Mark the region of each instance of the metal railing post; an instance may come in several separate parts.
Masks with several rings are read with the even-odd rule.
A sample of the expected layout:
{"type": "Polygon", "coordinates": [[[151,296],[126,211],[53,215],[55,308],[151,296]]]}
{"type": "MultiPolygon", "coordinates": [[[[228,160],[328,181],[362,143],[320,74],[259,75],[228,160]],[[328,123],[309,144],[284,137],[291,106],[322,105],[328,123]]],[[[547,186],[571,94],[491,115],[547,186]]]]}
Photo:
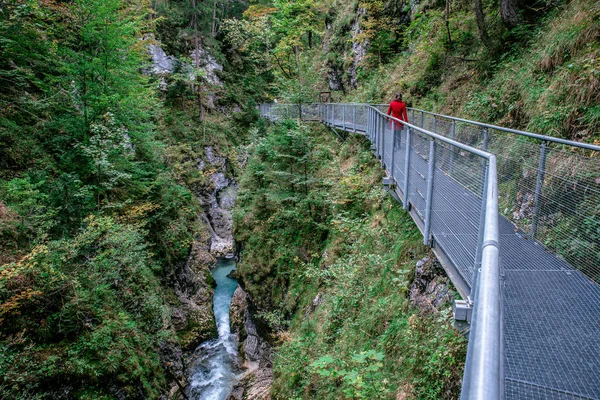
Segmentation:
{"type": "Polygon", "coordinates": [[[366,130],[365,134],[367,138],[370,138],[369,132],[370,124],[370,109],[367,109],[367,119],[366,130]]]}
{"type": "Polygon", "coordinates": [[[381,141],[381,164],[385,172],[385,166],[386,168],[385,161],[385,156],[386,126],[386,122],[385,118],[381,117],[382,138],[381,141]]]}
{"type": "Polygon", "coordinates": [[[429,246],[430,242],[429,236],[430,236],[431,215],[433,187],[434,180],[435,152],[435,141],[433,138],[430,142],[429,150],[428,171],[427,183],[426,204],[425,216],[424,229],[424,244],[429,246]]]}
{"type": "Polygon", "coordinates": [[[343,129],[346,130],[346,104],[343,104],[342,107],[342,121],[343,129]]]}
{"type": "Polygon", "coordinates": [[[537,229],[540,209],[539,205],[545,176],[546,152],[547,146],[546,141],[542,141],[540,148],[537,179],[536,180],[536,186],[534,196],[534,202],[530,235],[529,235],[532,239],[536,237],[535,236],[537,229]]]}
{"type": "Polygon", "coordinates": [[[373,142],[373,146],[375,147],[375,157],[379,157],[379,123],[378,125],[379,120],[378,116],[376,112],[373,112],[373,131],[375,135],[373,142]]]}
{"type": "Polygon", "coordinates": [[[378,134],[377,143],[377,155],[381,161],[381,140],[382,136],[381,127],[381,118],[379,114],[376,114],[377,124],[377,130],[378,134]]]}
{"type": "Polygon", "coordinates": [[[396,137],[396,131],[395,127],[396,122],[392,120],[392,137],[391,158],[391,165],[390,167],[392,180],[395,182],[394,175],[395,157],[396,137]]]}
{"type": "Polygon", "coordinates": [[[381,161],[381,140],[382,136],[381,131],[381,115],[377,114],[377,155],[379,158],[380,164],[383,165],[383,161],[381,161]]]}
{"type": "Polygon", "coordinates": [[[330,126],[333,126],[334,121],[335,117],[335,106],[334,104],[330,104],[330,109],[329,114],[330,114],[329,118],[329,122],[330,126]]]}
{"type": "Polygon", "coordinates": [[[432,127],[431,131],[435,133],[438,133],[436,132],[437,122],[437,117],[435,116],[434,115],[432,127]]]}
{"type": "Polygon", "coordinates": [[[371,148],[375,148],[375,111],[371,110],[371,148]]]}
{"type": "Polygon", "coordinates": [[[352,106],[353,112],[353,132],[356,133],[356,105],[354,105],[352,106]]]}
{"type": "Polygon", "coordinates": [[[424,128],[424,114],[422,111],[421,114],[420,128],[424,128]]]}
{"type": "Polygon", "coordinates": [[[483,150],[486,151],[487,151],[488,147],[488,129],[486,126],[483,131],[483,150]]]}
{"type": "Polygon", "coordinates": [[[487,204],[487,198],[486,194],[488,190],[489,181],[488,180],[488,168],[487,160],[484,160],[484,164],[482,172],[482,176],[484,177],[482,196],[482,203],[480,212],[480,216],[476,251],[475,258],[475,263],[473,272],[472,285],[471,287],[472,299],[476,290],[481,264],[483,241],[485,226],[485,220],[487,204]]]}
{"type": "MultiPolygon", "coordinates": [[[[483,150],[487,152],[488,146],[488,129],[486,126],[483,130],[483,150]]],[[[487,161],[483,158],[481,162],[482,170],[482,182],[485,182],[486,178],[486,165],[487,161]]],[[[485,196],[485,192],[483,192],[482,196],[485,196]]]]}
{"type": "Polygon", "coordinates": [[[367,115],[367,128],[366,126],[367,131],[366,134],[369,139],[372,145],[371,128],[372,111],[369,107],[367,115]]]}
{"type": "Polygon", "coordinates": [[[408,198],[409,200],[408,191],[409,178],[410,158],[411,136],[409,126],[406,129],[406,139],[405,160],[405,164],[404,169],[405,177],[403,185],[403,193],[404,197],[403,204],[404,209],[407,210],[408,208],[408,198]]]}
{"type": "Polygon", "coordinates": [[[374,123],[374,114],[373,110],[369,108],[369,136],[371,144],[371,148],[373,146],[374,136],[373,121],[374,123]]]}
{"type": "Polygon", "coordinates": [[[334,104],[330,104],[329,117],[329,125],[332,126],[333,126],[335,115],[334,116],[335,109],[334,104]]]}
{"type": "Polygon", "coordinates": [[[376,144],[376,137],[375,118],[375,113],[372,109],[371,112],[371,147],[374,148],[375,148],[376,144]]]}
{"type": "MultiPolygon", "coordinates": [[[[450,148],[449,174],[451,174],[454,165],[455,149],[453,145],[450,145],[449,150],[450,148]]],[[[454,119],[451,123],[450,138],[455,141],[455,129],[456,127],[454,119]]]]}

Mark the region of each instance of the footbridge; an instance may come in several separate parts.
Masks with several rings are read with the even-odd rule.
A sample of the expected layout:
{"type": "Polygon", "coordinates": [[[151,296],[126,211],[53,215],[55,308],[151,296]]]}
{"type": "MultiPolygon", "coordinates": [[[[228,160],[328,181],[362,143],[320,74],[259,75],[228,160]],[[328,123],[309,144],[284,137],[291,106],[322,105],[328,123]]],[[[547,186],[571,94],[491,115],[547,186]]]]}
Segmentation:
{"type": "Polygon", "coordinates": [[[470,326],[469,341],[461,398],[483,400],[508,399],[600,399],[600,147],[409,108],[409,123],[385,116],[386,105],[354,104],[310,104],[302,105],[262,104],[260,108],[261,115],[273,121],[290,118],[319,121],[334,129],[363,135],[371,141],[373,151],[387,174],[383,182],[386,188],[410,213],[423,235],[424,243],[431,247],[464,299],[455,303],[454,312],[456,323],[470,326]]]}

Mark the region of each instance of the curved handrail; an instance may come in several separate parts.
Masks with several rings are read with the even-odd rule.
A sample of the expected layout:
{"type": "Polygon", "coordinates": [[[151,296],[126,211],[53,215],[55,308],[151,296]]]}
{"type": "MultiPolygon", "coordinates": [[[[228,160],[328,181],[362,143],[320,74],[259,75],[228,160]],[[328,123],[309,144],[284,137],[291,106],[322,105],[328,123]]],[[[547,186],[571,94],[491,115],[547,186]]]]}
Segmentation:
{"type": "Polygon", "coordinates": [[[453,146],[464,150],[481,157],[489,160],[490,158],[495,157],[493,154],[470,146],[452,139],[447,138],[443,136],[430,131],[394,117],[387,115],[379,110],[374,106],[367,106],[388,120],[392,120],[401,124],[409,127],[412,129],[420,132],[435,139],[453,146]]]}

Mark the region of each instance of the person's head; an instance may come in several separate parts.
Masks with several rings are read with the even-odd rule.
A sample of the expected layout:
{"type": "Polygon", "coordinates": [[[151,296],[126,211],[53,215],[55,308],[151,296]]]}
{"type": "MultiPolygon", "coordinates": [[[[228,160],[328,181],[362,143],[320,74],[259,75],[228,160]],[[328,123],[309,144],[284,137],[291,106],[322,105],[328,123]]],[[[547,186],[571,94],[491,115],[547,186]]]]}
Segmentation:
{"type": "Polygon", "coordinates": [[[402,101],[402,95],[401,93],[397,93],[395,96],[395,100],[400,101],[402,101]]]}

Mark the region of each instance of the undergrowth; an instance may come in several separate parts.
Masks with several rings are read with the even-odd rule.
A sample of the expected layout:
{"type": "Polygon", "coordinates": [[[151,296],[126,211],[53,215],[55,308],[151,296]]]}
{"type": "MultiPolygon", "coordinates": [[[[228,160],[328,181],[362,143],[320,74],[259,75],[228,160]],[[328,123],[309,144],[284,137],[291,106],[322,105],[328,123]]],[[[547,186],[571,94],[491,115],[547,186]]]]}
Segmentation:
{"type": "Polygon", "coordinates": [[[380,188],[381,170],[369,152],[366,140],[352,136],[342,143],[335,140],[330,132],[319,126],[297,126],[289,121],[267,130],[256,130],[255,134],[261,137],[253,150],[249,165],[241,181],[240,196],[235,216],[236,234],[244,243],[239,269],[245,288],[259,309],[258,318],[272,333],[272,341],[278,345],[274,363],[275,379],[272,392],[275,398],[288,399],[311,398],[327,399],[350,398],[458,398],[465,352],[465,341],[452,327],[448,305],[439,312],[426,314],[414,308],[408,298],[415,262],[428,254],[419,233],[408,214],[380,188]]]}

